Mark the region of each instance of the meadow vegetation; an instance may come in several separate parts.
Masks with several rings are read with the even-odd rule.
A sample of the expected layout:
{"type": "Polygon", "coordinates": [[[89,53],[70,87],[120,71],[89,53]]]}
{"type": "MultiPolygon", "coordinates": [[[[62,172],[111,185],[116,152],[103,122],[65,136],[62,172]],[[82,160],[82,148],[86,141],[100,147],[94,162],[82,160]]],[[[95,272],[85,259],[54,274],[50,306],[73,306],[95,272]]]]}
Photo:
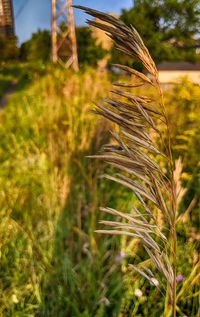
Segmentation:
{"type": "MultiPolygon", "coordinates": [[[[113,128],[106,120],[98,118],[89,112],[93,102],[105,95],[115,78],[109,73],[99,73],[89,68],[77,74],[70,70],[64,70],[57,67],[26,64],[22,66],[11,66],[2,72],[2,80],[7,80],[6,76],[10,71],[10,78],[19,77],[17,88],[0,114],[0,211],[1,215],[0,230],[1,258],[0,267],[1,283],[0,316],[81,316],[86,317],[121,316],[161,316],[165,306],[164,299],[158,290],[148,284],[143,277],[139,281],[137,275],[127,264],[145,263],[145,257],[137,242],[126,237],[101,236],[93,232],[102,216],[99,206],[109,206],[124,211],[130,210],[133,203],[137,206],[134,194],[129,190],[109,181],[100,181],[100,175],[108,171],[112,174],[112,168],[85,157],[97,152],[110,138],[109,130],[113,128]]],[[[177,283],[177,316],[200,316],[200,297],[199,286],[200,272],[199,245],[200,205],[200,163],[199,156],[200,134],[200,110],[199,106],[200,86],[190,83],[186,78],[165,92],[167,110],[172,128],[172,138],[177,169],[176,174],[180,187],[179,217],[177,231],[179,243],[177,257],[180,279],[177,283]]],[[[164,317],[170,316],[171,312],[165,307],[164,317]]],[[[107,214],[107,220],[113,218],[107,214]]]]}

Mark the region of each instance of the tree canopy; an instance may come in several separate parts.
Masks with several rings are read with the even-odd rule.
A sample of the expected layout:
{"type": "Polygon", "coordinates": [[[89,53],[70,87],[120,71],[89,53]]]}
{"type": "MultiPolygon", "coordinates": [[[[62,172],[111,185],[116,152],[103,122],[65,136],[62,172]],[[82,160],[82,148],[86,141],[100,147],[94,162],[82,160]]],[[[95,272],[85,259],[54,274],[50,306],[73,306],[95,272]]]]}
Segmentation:
{"type": "MultiPolygon", "coordinates": [[[[123,9],[120,17],[126,24],[130,25],[132,24],[139,32],[155,61],[158,62],[169,60],[175,60],[173,61],[183,60],[195,62],[198,57],[195,46],[197,41],[197,36],[200,30],[200,7],[199,0],[135,0],[132,9],[123,9]]],[[[126,61],[130,63],[130,59],[126,61]]]]}
{"type": "Polygon", "coordinates": [[[40,61],[45,62],[49,61],[50,57],[51,47],[51,38],[50,31],[46,30],[38,30],[37,32],[32,34],[31,39],[23,43],[22,44],[20,50],[20,55],[21,59],[31,61],[40,61]]]}
{"type": "Polygon", "coordinates": [[[6,37],[2,35],[0,35],[0,62],[4,61],[8,61],[17,59],[18,58],[19,50],[16,45],[17,41],[17,38],[14,36],[6,37]]]}
{"type": "MultiPolygon", "coordinates": [[[[106,50],[102,46],[101,44],[96,44],[96,38],[92,36],[92,33],[89,27],[77,27],[76,30],[77,46],[78,54],[78,58],[80,65],[89,65],[96,68],[98,60],[103,58],[106,54],[106,50]]],[[[31,39],[23,43],[22,44],[20,50],[20,56],[22,60],[48,62],[50,58],[51,50],[51,33],[47,30],[39,30],[35,33],[33,33],[31,39]]],[[[69,48],[68,44],[67,39],[61,49],[65,51],[65,55],[67,55],[69,48]]],[[[62,31],[67,29],[65,24],[61,25],[62,31]]]]}
{"type": "Polygon", "coordinates": [[[77,27],[76,30],[77,43],[78,59],[80,64],[83,65],[87,65],[95,67],[97,66],[97,62],[105,56],[107,51],[103,48],[101,44],[96,44],[96,39],[93,35],[92,37],[92,32],[90,28],[88,27],[77,27]]]}

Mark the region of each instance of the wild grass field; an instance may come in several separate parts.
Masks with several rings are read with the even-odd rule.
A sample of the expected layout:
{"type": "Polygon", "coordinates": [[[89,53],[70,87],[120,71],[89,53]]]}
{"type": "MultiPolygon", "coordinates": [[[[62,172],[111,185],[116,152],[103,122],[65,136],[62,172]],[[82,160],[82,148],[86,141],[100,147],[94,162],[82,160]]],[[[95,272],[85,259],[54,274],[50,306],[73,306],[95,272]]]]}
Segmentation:
{"type": "MultiPolygon", "coordinates": [[[[139,279],[136,272],[128,268],[128,263],[136,264],[145,258],[143,252],[137,250],[139,244],[128,237],[101,235],[94,232],[103,216],[98,206],[107,206],[130,212],[133,202],[137,205],[133,192],[107,180],[101,180],[100,176],[107,170],[112,174],[112,168],[99,161],[88,159],[87,156],[98,152],[103,144],[111,138],[109,132],[113,127],[106,121],[88,111],[92,108],[92,102],[107,95],[115,78],[110,73],[99,73],[89,68],[81,72],[77,73],[57,67],[25,64],[20,66],[9,65],[2,70],[0,79],[3,83],[1,94],[5,91],[10,79],[17,76],[19,80],[15,91],[4,108],[0,112],[0,237],[1,256],[0,265],[0,289],[1,293],[0,306],[0,316],[28,316],[89,317],[170,316],[171,312],[158,290],[148,284],[143,277],[139,279]]],[[[199,226],[200,222],[200,160],[199,156],[200,140],[200,87],[185,79],[164,93],[172,131],[172,139],[180,189],[183,194],[179,204],[179,218],[177,226],[178,243],[178,274],[183,276],[182,281],[177,282],[177,316],[200,317],[200,242],[199,226]],[[184,171],[180,179],[180,169],[184,171]]],[[[113,219],[108,214],[107,219],[113,219]]]]}

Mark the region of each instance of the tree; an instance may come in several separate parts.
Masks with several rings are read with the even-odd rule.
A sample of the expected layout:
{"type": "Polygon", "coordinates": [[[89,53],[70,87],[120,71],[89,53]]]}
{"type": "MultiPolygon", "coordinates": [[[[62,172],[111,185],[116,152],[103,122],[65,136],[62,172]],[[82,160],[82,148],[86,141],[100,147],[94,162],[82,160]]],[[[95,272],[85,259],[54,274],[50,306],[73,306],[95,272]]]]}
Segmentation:
{"type": "Polygon", "coordinates": [[[21,59],[31,61],[40,61],[45,62],[49,61],[50,57],[51,49],[51,36],[49,31],[47,30],[38,30],[38,32],[37,33],[33,33],[31,39],[23,43],[22,44],[20,50],[20,55],[21,59]]]}
{"type": "Polygon", "coordinates": [[[0,62],[6,61],[15,60],[18,58],[19,50],[16,45],[17,39],[15,36],[7,37],[0,35],[0,62]]]}
{"type": "Polygon", "coordinates": [[[77,45],[78,57],[79,63],[83,65],[89,65],[96,68],[98,60],[102,59],[106,55],[107,51],[103,48],[101,44],[96,44],[96,38],[92,36],[91,28],[87,27],[77,27],[76,30],[77,45]]]}
{"type": "MultiPolygon", "coordinates": [[[[76,30],[77,44],[78,58],[80,65],[89,65],[93,67],[97,66],[97,62],[104,57],[107,51],[103,48],[101,44],[96,44],[96,39],[92,35],[90,28],[86,27],[77,27],[76,30]]],[[[51,36],[49,30],[38,30],[38,33],[33,33],[31,39],[23,43],[22,44],[20,50],[20,57],[22,60],[33,61],[38,61],[47,62],[50,60],[51,48],[51,36]]],[[[60,52],[63,56],[67,56],[70,54],[69,51],[70,48],[69,39],[66,39],[63,43],[62,47],[60,48],[60,52]]],[[[64,23],[60,23],[60,29],[62,32],[66,32],[68,26],[64,23]]],[[[58,36],[59,39],[59,33],[58,36]]]]}
{"type": "MultiPolygon", "coordinates": [[[[97,65],[98,60],[103,59],[107,52],[101,45],[96,43],[96,39],[92,34],[92,32],[90,28],[86,26],[82,26],[84,27],[76,27],[75,29],[76,33],[77,51],[78,58],[78,62],[80,66],[87,66],[96,67],[97,65]]],[[[69,38],[66,38],[63,42],[61,47],[60,47],[59,51],[62,56],[70,56],[71,44],[69,38]]],[[[67,32],[68,27],[66,23],[62,22],[59,27],[60,31],[63,33],[67,32]]],[[[58,35],[58,40],[59,38],[59,33],[58,35]]]]}
{"type": "MultiPolygon", "coordinates": [[[[132,24],[138,31],[143,39],[154,59],[157,62],[172,60],[176,61],[181,60],[185,60],[195,62],[198,56],[195,52],[195,45],[196,41],[195,39],[200,30],[200,21],[199,0],[135,0],[132,8],[128,10],[126,9],[122,10],[121,18],[126,24],[130,25],[132,24]]],[[[126,61],[130,63],[130,58],[126,61]]]]}

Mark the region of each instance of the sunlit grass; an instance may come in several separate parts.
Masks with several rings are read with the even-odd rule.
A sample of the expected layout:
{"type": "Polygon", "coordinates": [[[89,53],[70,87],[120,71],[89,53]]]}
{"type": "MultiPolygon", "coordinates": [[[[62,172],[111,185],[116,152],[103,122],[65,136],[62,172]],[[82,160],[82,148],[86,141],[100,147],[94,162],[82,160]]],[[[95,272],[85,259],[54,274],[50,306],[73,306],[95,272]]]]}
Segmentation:
{"type": "MultiPolygon", "coordinates": [[[[1,260],[0,264],[1,284],[0,315],[5,316],[120,316],[143,316],[158,316],[162,309],[160,296],[155,290],[149,296],[149,289],[144,280],[137,281],[133,272],[128,272],[126,264],[139,260],[136,256],[137,243],[133,245],[129,239],[109,236],[102,237],[94,233],[98,221],[102,216],[98,209],[100,205],[117,207],[124,212],[130,209],[135,199],[131,192],[109,182],[100,182],[99,177],[106,167],[101,163],[89,160],[86,156],[97,152],[106,141],[103,137],[109,139],[109,127],[107,122],[96,118],[89,110],[92,106],[92,101],[98,100],[111,86],[111,80],[107,74],[96,75],[96,71],[90,70],[77,74],[57,68],[36,69],[23,69],[19,83],[7,106],[1,111],[0,118],[0,232],[1,260]],[[127,255],[120,263],[115,260],[119,248],[127,255]],[[138,302],[135,289],[140,289],[143,294],[138,302]],[[155,296],[158,302],[155,308],[155,296]]],[[[186,236],[190,237],[189,228],[194,227],[198,228],[198,214],[199,206],[197,201],[194,216],[187,218],[187,223],[177,228],[184,244],[179,246],[178,266],[184,269],[177,274],[184,274],[184,281],[178,285],[180,309],[184,314],[192,310],[191,316],[199,316],[199,279],[195,277],[199,274],[198,240],[194,237],[186,244],[186,236]],[[189,290],[187,283],[191,285],[189,290]]],[[[193,194],[194,190],[192,174],[185,161],[187,178],[190,182],[185,184],[193,194]]],[[[188,205],[193,196],[191,194],[183,204],[188,205]]],[[[188,153],[182,152],[183,156],[188,157],[188,153]]],[[[198,171],[195,180],[199,179],[198,171]]]]}

